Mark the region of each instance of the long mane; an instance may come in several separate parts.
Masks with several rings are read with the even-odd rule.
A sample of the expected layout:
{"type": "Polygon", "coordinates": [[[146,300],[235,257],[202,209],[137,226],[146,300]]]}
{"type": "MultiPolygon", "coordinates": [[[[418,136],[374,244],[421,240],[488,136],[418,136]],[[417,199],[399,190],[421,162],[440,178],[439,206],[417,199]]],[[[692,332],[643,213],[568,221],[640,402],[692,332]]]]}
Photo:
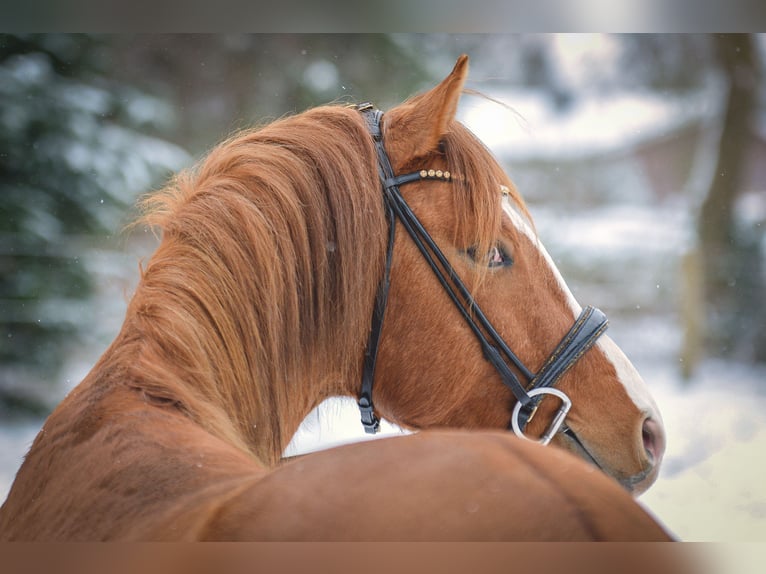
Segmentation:
{"type": "Polygon", "coordinates": [[[386,226],[371,140],[358,113],[340,106],[317,108],[297,116],[280,120],[263,128],[239,133],[216,147],[195,169],[179,174],[167,188],[143,200],[143,222],[162,229],[163,242],[148,265],[129,311],[144,344],[131,379],[150,395],[175,401],[212,431],[233,440],[237,434],[249,445],[264,444],[255,455],[271,464],[280,456],[282,422],[275,415],[315,406],[301,404],[300,381],[329,372],[339,379],[321,381],[330,396],[341,379],[358,375],[377,282],[382,270],[386,226]],[[237,410],[233,429],[222,410],[208,408],[210,404],[237,410]],[[168,365],[179,365],[178,372],[169,372],[168,365]]]}
{"type": "MultiPolygon", "coordinates": [[[[360,113],[341,106],[325,106],[235,135],[214,148],[199,165],[176,176],[168,186],[142,200],[143,223],[160,229],[163,241],[146,267],[127,314],[121,342],[138,351],[130,355],[127,383],[153,401],[173,405],[215,435],[250,452],[265,464],[276,464],[301,415],[317,405],[316,384],[321,389],[319,399],[345,393],[344,382],[359,380],[374,298],[383,267],[387,227],[372,141],[360,113]],[[312,394],[303,388],[309,380],[314,387],[312,394]]],[[[510,182],[486,149],[463,127],[456,123],[444,139],[444,160],[467,176],[455,184],[455,206],[459,221],[471,221],[476,244],[490,246],[500,226],[498,184],[510,182]]]]}

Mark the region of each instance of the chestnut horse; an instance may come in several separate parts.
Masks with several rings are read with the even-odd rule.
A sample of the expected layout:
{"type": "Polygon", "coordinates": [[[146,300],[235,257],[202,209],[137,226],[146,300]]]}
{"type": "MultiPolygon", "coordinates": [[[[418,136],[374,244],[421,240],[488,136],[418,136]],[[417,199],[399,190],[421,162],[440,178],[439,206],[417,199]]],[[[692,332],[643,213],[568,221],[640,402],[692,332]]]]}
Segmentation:
{"type": "Polygon", "coordinates": [[[536,237],[521,199],[490,152],[454,117],[467,72],[467,57],[460,58],[451,74],[435,88],[381,115],[367,107],[323,106],[235,136],[216,147],[201,164],[144,201],[144,222],[162,229],[162,241],[141,276],[120,333],[88,375],[51,414],[33,444],[0,511],[0,540],[206,539],[309,540],[316,539],[665,540],[668,534],[631,499],[655,480],[664,444],[659,414],[635,369],[607,336],[601,312],[581,310],[536,237]],[[371,430],[381,416],[420,433],[341,447],[283,462],[280,456],[306,414],[327,397],[359,394],[364,421],[371,430]],[[506,432],[512,418],[524,437],[551,439],[552,449],[506,432]],[[555,397],[530,396],[546,377],[555,397]],[[432,270],[417,244],[432,242],[432,270]],[[410,236],[392,230],[419,226],[428,233],[410,236]],[[540,407],[521,416],[515,405],[540,407]],[[440,281],[460,283],[446,294],[440,281]]]}

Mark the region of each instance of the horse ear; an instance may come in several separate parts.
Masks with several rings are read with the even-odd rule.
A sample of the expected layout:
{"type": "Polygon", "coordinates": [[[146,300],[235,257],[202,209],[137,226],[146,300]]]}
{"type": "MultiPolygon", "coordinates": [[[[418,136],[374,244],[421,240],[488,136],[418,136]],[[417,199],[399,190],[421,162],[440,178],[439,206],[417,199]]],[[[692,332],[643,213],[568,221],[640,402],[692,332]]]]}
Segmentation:
{"type": "Polygon", "coordinates": [[[390,130],[397,151],[396,156],[404,161],[424,156],[437,149],[440,141],[447,131],[456,114],[458,104],[468,72],[468,56],[460,55],[451,73],[435,87],[427,92],[414,98],[391,110],[388,115],[390,119],[386,126],[387,134],[390,130]]]}

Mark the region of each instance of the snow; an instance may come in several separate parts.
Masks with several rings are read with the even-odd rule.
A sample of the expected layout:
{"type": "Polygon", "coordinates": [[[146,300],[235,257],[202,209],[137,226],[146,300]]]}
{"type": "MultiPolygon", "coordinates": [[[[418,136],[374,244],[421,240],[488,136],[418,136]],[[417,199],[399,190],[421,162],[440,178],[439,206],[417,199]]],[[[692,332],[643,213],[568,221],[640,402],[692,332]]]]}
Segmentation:
{"type": "Polygon", "coordinates": [[[549,99],[541,97],[539,92],[522,89],[506,89],[490,96],[510,107],[506,107],[477,98],[463,106],[462,119],[482,141],[500,157],[523,161],[537,159],[574,161],[601,154],[612,154],[660,133],[698,119],[704,113],[708,98],[704,96],[663,97],[651,92],[644,93],[629,91],[576,99],[570,106],[559,111],[549,99]]]}
{"type": "Polygon", "coordinates": [[[696,541],[755,542],[766,540],[766,458],[762,456],[766,449],[766,427],[764,414],[766,395],[762,388],[766,370],[718,361],[708,360],[703,363],[692,381],[684,382],[671,370],[643,368],[643,375],[652,382],[652,391],[661,408],[668,433],[668,449],[658,481],[641,499],[642,503],[683,540],[696,541]]]}
{"type": "Polygon", "coordinates": [[[42,421],[28,420],[0,424],[0,499],[4,500],[10,487],[16,472],[36,435],[42,425],[42,421]]]}

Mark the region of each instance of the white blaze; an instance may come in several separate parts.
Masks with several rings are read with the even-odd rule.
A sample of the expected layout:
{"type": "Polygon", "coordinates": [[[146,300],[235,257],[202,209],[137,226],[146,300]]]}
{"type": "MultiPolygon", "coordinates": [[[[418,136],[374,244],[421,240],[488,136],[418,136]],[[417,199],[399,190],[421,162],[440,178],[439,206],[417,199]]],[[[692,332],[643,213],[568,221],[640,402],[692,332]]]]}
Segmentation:
{"type": "MultiPolygon", "coordinates": [[[[637,408],[661,424],[662,420],[657,406],[641,376],[619,347],[608,336],[604,335],[599,338],[596,345],[612,364],[617,374],[618,379],[637,408]]],[[[503,209],[517,229],[530,239],[531,243],[537,247],[557,281],[568,302],[573,314],[573,322],[581,314],[582,308],[572,293],[549,254],[525,218],[517,211],[508,197],[503,197],[503,209]]]]}

